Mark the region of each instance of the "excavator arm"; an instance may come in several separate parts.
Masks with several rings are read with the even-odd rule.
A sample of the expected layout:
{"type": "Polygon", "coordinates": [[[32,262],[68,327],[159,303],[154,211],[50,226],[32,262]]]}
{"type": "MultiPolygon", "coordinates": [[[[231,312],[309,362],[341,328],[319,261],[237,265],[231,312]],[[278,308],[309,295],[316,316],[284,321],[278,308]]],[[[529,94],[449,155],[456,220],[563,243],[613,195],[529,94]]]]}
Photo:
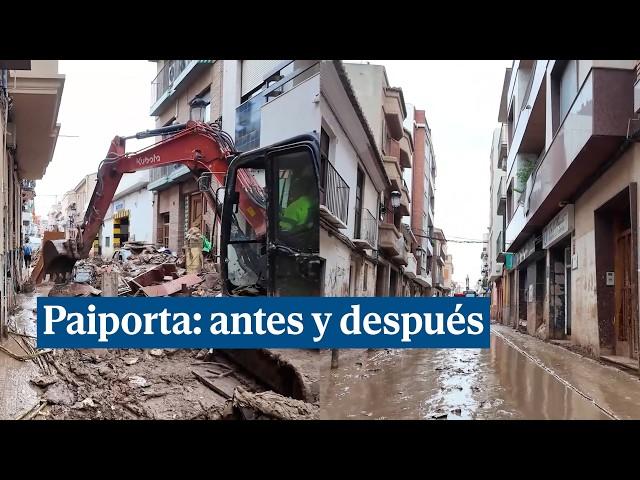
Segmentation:
{"type": "MultiPolygon", "coordinates": [[[[236,154],[232,139],[215,124],[190,121],[185,124],[175,125],[142,132],[130,137],[116,136],[112,141],[106,156],[99,166],[96,186],[87,207],[83,221],[65,240],[47,241],[43,246],[44,273],[55,275],[57,281],[65,281],[78,259],[87,258],[123,175],[137,171],[175,164],[186,165],[196,177],[206,172],[216,179],[220,185],[224,185],[229,163],[236,154]],[[130,138],[144,138],[162,135],[167,135],[162,141],[133,153],[125,153],[125,141],[130,138]]],[[[262,208],[254,208],[265,199],[260,195],[261,189],[253,177],[246,175],[238,180],[243,188],[239,189],[239,210],[253,212],[247,219],[256,233],[264,234],[266,230],[266,219],[262,208]]],[[[208,201],[216,203],[215,195],[207,194],[208,201]]],[[[218,204],[211,207],[220,210],[218,204]]]]}

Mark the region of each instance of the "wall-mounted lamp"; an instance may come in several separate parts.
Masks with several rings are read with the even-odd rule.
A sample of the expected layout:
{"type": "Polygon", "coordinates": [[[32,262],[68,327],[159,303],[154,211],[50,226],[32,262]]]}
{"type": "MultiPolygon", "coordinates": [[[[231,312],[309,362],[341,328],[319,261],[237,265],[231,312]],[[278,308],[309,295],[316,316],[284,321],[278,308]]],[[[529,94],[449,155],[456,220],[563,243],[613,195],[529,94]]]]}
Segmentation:
{"type": "Polygon", "coordinates": [[[190,104],[190,120],[195,121],[203,122],[205,118],[205,114],[206,108],[208,104],[203,98],[195,98],[190,104]]]}
{"type": "Polygon", "coordinates": [[[418,245],[416,248],[415,253],[418,258],[421,258],[423,253],[424,253],[424,249],[420,246],[418,245]]]}
{"type": "Polygon", "coordinates": [[[391,192],[391,206],[394,210],[400,206],[401,194],[399,191],[395,190],[391,192]]]}

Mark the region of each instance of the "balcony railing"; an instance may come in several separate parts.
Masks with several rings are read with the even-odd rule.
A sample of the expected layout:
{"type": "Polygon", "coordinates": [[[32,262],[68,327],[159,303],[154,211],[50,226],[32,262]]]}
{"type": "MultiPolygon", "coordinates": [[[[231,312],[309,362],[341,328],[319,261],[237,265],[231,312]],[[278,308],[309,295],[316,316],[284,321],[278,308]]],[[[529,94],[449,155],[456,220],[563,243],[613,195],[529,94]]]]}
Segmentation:
{"type": "Polygon", "coordinates": [[[322,196],[322,204],[330,214],[340,221],[343,225],[347,226],[348,217],[349,189],[348,185],[329,161],[324,163],[324,170],[323,174],[324,178],[322,196]]]}
{"type": "Polygon", "coordinates": [[[498,236],[496,240],[496,260],[504,251],[504,233],[501,231],[498,236]]]}
{"type": "Polygon", "coordinates": [[[152,82],[152,105],[157,102],[186,68],[187,66],[192,60],[171,60],[166,62],[155,78],[152,82]]]}
{"type": "Polygon", "coordinates": [[[504,177],[500,179],[498,187],[496,196],[497,204],[496,213],[499,215],[504,215],[506,210],[506,194],[504,190],[504,177]]]}
{"type": "Polygon", "coordinates": [[[368,249],[377,249],[378,235],[378,219],[367,209],[362,210],[360,229],[353,243],[361,248],[368,249]]]}

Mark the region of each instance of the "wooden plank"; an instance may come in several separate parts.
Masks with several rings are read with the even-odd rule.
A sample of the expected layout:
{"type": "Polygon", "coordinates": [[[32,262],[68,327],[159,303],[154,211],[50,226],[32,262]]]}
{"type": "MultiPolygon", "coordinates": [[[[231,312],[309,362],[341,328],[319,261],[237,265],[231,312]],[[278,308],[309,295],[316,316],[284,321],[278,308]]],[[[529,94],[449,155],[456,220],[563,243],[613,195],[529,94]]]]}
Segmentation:
{"type": "Polygon", "coordinates": [[[192,373],[206,386],[226,399],[231,399],[234,394],[235,388],[243,385],[237,380],[227,376],[218,378],[213,378],[202,371],[196,369],[192,369],[192,373]]]}

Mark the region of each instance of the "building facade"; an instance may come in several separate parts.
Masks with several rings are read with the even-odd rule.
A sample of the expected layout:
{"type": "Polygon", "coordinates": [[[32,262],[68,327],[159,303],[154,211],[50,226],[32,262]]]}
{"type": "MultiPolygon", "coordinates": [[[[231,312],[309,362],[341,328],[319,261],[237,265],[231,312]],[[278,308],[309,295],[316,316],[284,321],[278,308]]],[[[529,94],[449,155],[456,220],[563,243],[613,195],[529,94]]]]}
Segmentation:
{"type": "MultiPolygon", "coordinates": [[[[490,158],[490,189],[489,194],[490,210],[488,244],[488,284],[491,294],[491,318],[502,323],[504,301],[503,268],[505,245],[504,231],[505,227],[506,183],[507,129],[505,124],[501,124],[494,131],[492,140],[490,158]]],[[[507,88],[510,79],[511,69],[506,69],[503,88],[507,88]]]]}
{"type": "Polygon", "coordinates": [[[7,336],[6,324],[9,312],[16,306],[16,294],[26,276],[22,263],[21,249],[24,238],[23,223],[23,212],[33,200],[35,181],[41,179],[53,156],[60,128],[57,121],[65,77],[59,74],[57,61],[28,60],[24,61],[0,60],[0,136],[3,142],[0,153],[0,339],[7,336]]]}
{"type": "Polygon", "coordinates": [[[379,213],[378,262],[376,270],[376,296],[402,296],[408,292],[417,293],[418,285],[415,281],[417,270],[417,263],[414,253],[417,242],[408,223],[411,210],[411,193],[405,180],[405,169],[411,169],[413,154],[413,133],[406,128],[404,124],[407,117],[407,110],[402,89],[390,86],[383,66],[379,65],[345,63],[344,67],[366,120],[372,132],[375,144],[382,157],[390,184],[384,191],[380,200],[382,206],[379,213]]]}
{"type": "Polygon", "coordinates": [[[64,194],[60,203],[63,216],[63,227],[68,239],[70,231],[76,228],[82,221],[88,204],[95,189],[97,181],[97,171],[83,177],[74,188],[64,194]]]}
{"type": "Polygon", "coordinates": [[[410,225],[416,239],[416,245],[414,251],[417,264],[415,281],[420,287],[422,296],[431,296],[433,284],[432,275],[432,265],[435,241],[433,237],[436,164],[431,131],[427,122],[425,110],[416,110],[413,105],[408,105],[408,113],[405,127],[413,132],[414,153],[412,167],[405,179],[411,190],[411,200],[410,225]]]}
{"type": "Polygon", "coordinates": [[[432,269],[433,287],[432,296],[446,296],[449,292],[446,287],[445,283],[444,274],[447,258],[447,241],[442,229],[435,227],[433,231],[434,249],[434,253],[432,259],[432,269]]]}
{"type": "Polygon", "coordinates": [[[108,258],[113,256],[114,251],[129,241],[135,241],[147,243],[156,243],[153,226],[154,210],[154,193],[148,189],[150,170],[145,170],[125,175],[122,179],[106,214],[100,234],[101,256],[108,258]]]}
{"type": "Polygon", "coordinates": [[[637,184],[640,174],[637,61],[631,60],[535,60],[514,62],[508,87],[504,90],[500,118],[507,128],[505,264],[509,295],[504,307],[505,321],[542,338],[567,340],[593,355],[638,365],[638,221],[637,184]]]}
{"type": "MultiPolygon", "coordinates": [[[[181,254],[186,233],[192,227],[197,227],[217,245],[217,236],[214,226],[214,213],[207,203],[203,195],[198,189],[196,180],[185,165],[177,164],[150,169],[147,188],[152,193],[152,242],[181,254]]],[[[158,60],[158,73],[151,83],[152,96],[150,114],[156,118],[156,126],[160,127],[180,123],[184,123],[190,119],[190,104],[195,99],[203,99],[207,103],[205,121],[214,121],[220,117],[222,110],[222,82],[223,60],[158,60]]],[[[112,218],[121,221],[114,224],[121,241],[129,235],[127,218],[119,218],[117,212],[112,212],[112,218]]],[[[139,192],[131,201],[135,203],[142,200],[143,195],[139,192]]],[[[120,203],[112,205],[113,209],[123,203],[121,198],[120,203]]]]}

